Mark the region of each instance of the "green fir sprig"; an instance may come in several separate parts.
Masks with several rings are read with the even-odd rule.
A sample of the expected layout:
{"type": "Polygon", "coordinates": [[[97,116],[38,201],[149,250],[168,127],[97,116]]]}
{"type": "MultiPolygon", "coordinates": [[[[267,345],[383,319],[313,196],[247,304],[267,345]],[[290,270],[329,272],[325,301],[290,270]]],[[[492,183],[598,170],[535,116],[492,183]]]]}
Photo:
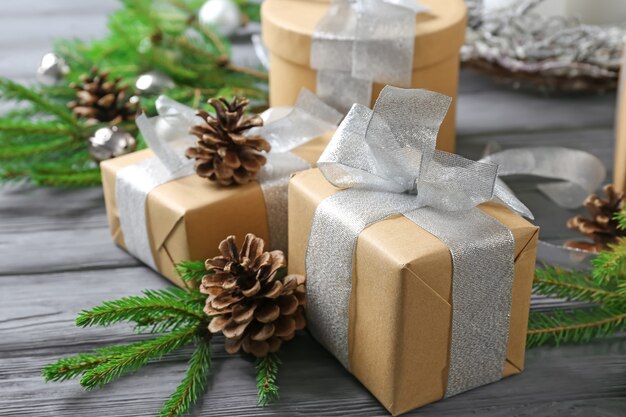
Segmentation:
{"type": "MultiPolygon", "coordinates": [[[[245,96],[255,101],[259,109],[267,106],[267,74],[261,69],[239,67],[232,62],[229,41],[198,22],[197,13],[204,1],[198,0],[120,0],[121,8],[110,15],[108,21],[108,32],[103,38],[87,42],[63,39],[57,41],[53,51],[65,60],[69,67],[69,72],[59,85],[51,86],[37,85],[25,86],[0,77],[0,101],[13,109],[0,116],[0,182],[26,180],[43,186],[78,187],[100,184],[99,165],[88,154],[88,140],[98,128],[108,126],[107,122],[89,125],[69,112],[67,104],[74,99],[76,94],[70,85],[96,66],[101,71],[110,73],[111,78],[119,77],[122,84],[133,87],[140,75],[150,71],[159,71],[172,78],[174,85],[152,94],[137,92],[141,108],[150,115],[155,113],[155,99],[161,93],[194,108],[201,108],[208,98],[215,96],[245,96]]],[[[258,19],[259,3],[237,0],[250,21],[258,19]]],[[[139,150],[145,146],[135,124],[123,122],[118,126],[137,137],[139,150]]]]}
{"type": "MultiPolygon", "coordinates": [[[[530,312],[527,346],[532,347],[546,344],[577,343],[584,343],[596,338],[626,331],[626,238],[619,238],[616,244],[609,245],[609,249],[600,252],[592,261],[592,270],[587,272],[571,271],[551,266],[544,266],[536,270],[533,290],[537,294],[564,299],[568,301],[577,301],[587,303],[580,306],[554,310],[549,312],[530,312]]],[[[626,215],[622,212],[616,215],[620,228],[626,228],[626,215]]]]}
{"type": "Polygon", "coordinates": [[[255,367],[257,372],[256,383],[257,381],[258,401],[258,405],[264,407],[279,398],[279,388],[276,382],[278,374],[278,370],[281,363],[280,359],[276,353],[271,353],[266,356],[261,358],[257,358],[255,362],[255,367]]]}
{"type": "MultiPolygon", "coordinates": [[[[79,327],[100,326],[109,326],[123,322],[132,323],[136,332],[153,334],[151,338],[126,345],[107,346],[87,353],[81,353],[61,359],[44,367],[41,372],[45,380],[59,382],[80,377],[80,385],[89,390],[101,387],[125,375],[136,372],[144,366],[186,346],[194,345],[189,358],[187,370],[180,384],[164,403],[157,417],[174,417],[181,416],[191,409],[205,391],[210,377],[212,363],[211,342],[212,337],[208,329],[211,318],[203,312],[207,296],[196,290],[185,290],[177,288],[147,290],[140,296],[132,296],[105,302],[91,309],[82,311],[75,320],[79,327]]],[[[258,399],[259,406],[265,406],[278,398],[277,374],[280,360],[274,352],[265,357],[256,360],[258,399]]],[[[213,273],[206,270],[203,262],[183,262],[176,267],[188,282],[197,284],[198,276],[213,273]]]]}

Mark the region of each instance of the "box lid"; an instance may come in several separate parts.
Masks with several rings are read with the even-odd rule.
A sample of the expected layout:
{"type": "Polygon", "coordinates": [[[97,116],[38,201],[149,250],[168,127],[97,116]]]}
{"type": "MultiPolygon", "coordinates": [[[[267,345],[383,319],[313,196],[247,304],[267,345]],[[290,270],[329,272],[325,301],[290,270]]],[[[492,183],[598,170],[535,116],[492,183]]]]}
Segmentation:
{"type": "MultiPolygon", "coordinates": [[[[270,51],[284,59],[299,65],[309,67],[309,61],[311,45],[311,38],[318,21],[325,15],[329,5],[329,0],[312,1],[276,0],[265,0],[261,8],[263,41],[270,51]]],[[[457,53],[463,43],[466,25],[466,7],[463,0],[420,0],[421,4],[428,6],[431,11],[417,14],[416,23],[413,68],[421,68],[433,65],[457,53]]]]}

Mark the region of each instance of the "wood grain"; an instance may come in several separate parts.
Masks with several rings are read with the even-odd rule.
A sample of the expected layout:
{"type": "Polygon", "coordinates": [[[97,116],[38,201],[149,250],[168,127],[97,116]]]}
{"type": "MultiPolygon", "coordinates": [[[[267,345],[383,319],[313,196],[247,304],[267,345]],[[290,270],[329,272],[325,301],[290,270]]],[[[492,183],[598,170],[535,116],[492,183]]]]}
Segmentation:
{"type": "MultiPolygon", "coordinates": [[[[142,289],[166,287],[169,283],[111,244],[100,189],[54,190],[10,185],[0,190],[0,416],[148,416],[154,414],[183,376],[187,351],[182,351],[96,392],[85,393],[76,382],[45,384],[39,374],[42,366],[60,357],[114,343],[123,344],[140,339],[127,326],[78,330],[72,323],[77,313],[108,299],[139,293],[142,289]]],[[[409,415],[422,416],[613,417],[626,415],[626,339],[617,337],[584,345],[529,350],[524,374],[419,409],[409,415]]],[[[487,143],[495,141],[505,148],[544,145],[568,146],[593,152],[610,167],[613,159],[614,95],[551,97],[511,91],[473,73],[462,72],[459,103],[459,153],[479,159],[487,143]]],[[[300,334],[282,353],[284,365],[280,374],[281,400],[270,408],[257,409],[253,367],[248,359],[224,354],[222,338],[215,339],[215,362],[209,390],[191,416],[255,416],[259,415],[366,416],[388,415],[375,399],[307,334],[300,334]]],[[[103,33],[107,14],[116,7],[116,1],[78,2],[71,0],[25,0],[0,2],[0,75],[31,83],[38,60],[56,37],[93,38],[103,33]]],[[[555,207],[536,191],[536,180],[518,177],[509,183],[535,213],[544,239],[558,241],[574,235],[562,226],[573,212],[555,207]]],[[[246,39],[239,39],[234,48],[236,59],[242,64],[257,65],[246,39]]],[[[533,300],[534,309],[545,309],[557,301],[540,298],[533,300]]]]}

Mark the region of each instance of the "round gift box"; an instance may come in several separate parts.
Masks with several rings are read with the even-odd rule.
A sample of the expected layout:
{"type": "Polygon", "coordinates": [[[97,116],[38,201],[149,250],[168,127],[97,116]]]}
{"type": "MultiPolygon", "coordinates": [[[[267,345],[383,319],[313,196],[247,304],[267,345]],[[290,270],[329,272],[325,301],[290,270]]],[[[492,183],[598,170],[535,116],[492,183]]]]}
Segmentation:
{"type": "MultiPolygon", "coordinates": [[[[305,0],[264,0],[261,11],[263,40],[269,51],[270,65],[270,73],[269,77],[271,106],[286,106],[293,105],[302,87],[315,92],[316,74],[309,63],[312,35],[319,20],[326,14],[329,4],[328,0],[317,1],[305,0]]],[[[459,73],[459,51],[464,39],[466,24],[466,7],[463,0],[420,0],[420,3],[429,7],[430,11],[417,14],[416,21],[412,83],[412,88],[422,88],[443,93],[453,98],[452,106],[440,130],[438,140],[438,148],[450,152],[455,150],[455,112],[459,73]]],[[[372,100],[374,101],[384,86],[374,82],[372,100]]]]}

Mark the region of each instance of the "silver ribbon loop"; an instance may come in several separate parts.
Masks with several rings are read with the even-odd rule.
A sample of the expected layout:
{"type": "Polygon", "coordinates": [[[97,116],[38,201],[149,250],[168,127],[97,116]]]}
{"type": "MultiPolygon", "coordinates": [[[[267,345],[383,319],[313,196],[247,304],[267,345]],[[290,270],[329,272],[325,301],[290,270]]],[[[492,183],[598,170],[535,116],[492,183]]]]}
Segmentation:
{"type": "Polygon", "coordinates": [[[332,0],[327,13],[318,23],[314,31],[310,59],[311,67],[318,71],[317,86],[317,94],[325,101],[345,113],[355,103],[369,105],[371,98],[372,83],[391,84],[403,87],[407,87],[411,85],[416,14],[429,9],[413,0],[332,0]]]}
{"type": "MultiPolygon", "coordinates": [[[[184,156],[185,149],[195,140],[195,136],[188,134],[191,127],[202,122],[194,110],[165,96],[157,98],[156,106],[159,116],[149,118],[142,114],[137,119],[137,124],[146,142],[154,153],[154,157],[126,167],[118,171],[116,179],[116,198],[121,228],[128,251],[152,268],[157,270],[150,246],[147,222],[146,202],[148,194],[156,187],[178,178],[194,174],[193,163],[184,156]]],[[[265,120],[264,126],[249,130],[248,134],[259,134],[265,136],[272,146],[272,150],[267,156],[268,162],[260,172],[258,178],[265,201],[270,235],[270,245],[276,249],[287,251],[287,187],[290,173],[310,168],[310,164],[289,151],[333,129],[343,116],[309,92],[303,90],[294,108],[270,108],[260,116],[265,120]]]]}
{"type": "MultiPolygon", "coordinates": [[[[560,180],[559,182],[539,184],[538,189],[559,206],[570,209],[576,208],[581,206],[586,196],[595,192],[602,183],[606,175],[606,170],[603,163],[596,156],[583,151],[559,147],[533,147],[531,148],[514,149],[494,153],[485,157],[480,161],[497,163],[499,167],[499,176],[518,175],[529,175],[560,180]]],[[[538,261],[571,269],[586,269],[590,267],[590,261],[594,254],[583,250],[567,248],[540,240],[538,247],[538,261]]],[[[496,184],[495,195],[496,199],[524,214],[524,207],[502,180],[498,179],[496,184]]]]}
{"type": "Polygon", "coordinates": [[[348,325],[348,311],[352,282],[352,260],[358,237],[364,228],[391,215],[402,214],[447,244],[453,258],[452,331],[447,396],[500,379],[506,355],[511,291],[513,281],[514,241],[510,230],[475,207],[493,198],[498,166],[490,163],[476,162],[435,150],[437,132],[449,106],[450,99],[437,93],[421,90],[406,90],[387,86],[382,91],[373,110],[355,104],[340,126],[318,163],[322,173],[334,185],[348,189],[328,197],[317,207],[313,220],[306,257],[309,326],[316,338],[325,346],[349,369],[348,325]],[[340,259],[339,263],[327,263],[330,258],[340,259]]]}

